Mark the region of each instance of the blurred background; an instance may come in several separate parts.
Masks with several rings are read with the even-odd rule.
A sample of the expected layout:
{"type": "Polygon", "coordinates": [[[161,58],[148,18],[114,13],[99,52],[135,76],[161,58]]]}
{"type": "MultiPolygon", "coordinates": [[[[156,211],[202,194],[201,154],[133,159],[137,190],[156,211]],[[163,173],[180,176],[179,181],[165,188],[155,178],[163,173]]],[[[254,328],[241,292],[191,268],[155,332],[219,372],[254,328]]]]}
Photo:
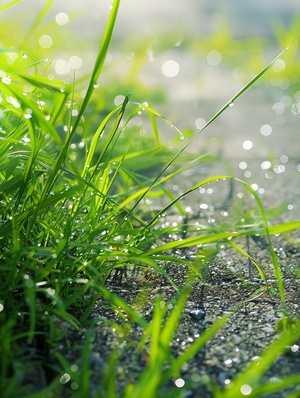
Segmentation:
{"type": "MultiPolygon", "coordinates": [[[[290,43],[299,34],[300,18],[299,0],[254,0],[250,2],[234,0],[124,0],[121,4],[110,51],[97,88],[100,111],[104,113],[120,102],[130,92],[132,102],[148,103],[178,127],[186,137],[184,143],[210,120],[217,111],[290,43]]],[[[265,76],[245,93],[193,142],[186,150],[199,154],[207,150],[230,162],[237,175],[250,181],[262,173],[271,186],[282,176],[295,188],[296,177],[299,183],[300,161],[299,129],[300,115],[300,69],[299,44],[297,40],[276,62],[265,76]]],[[[85,1],[66,0],[62,1],[42,1],[24,0],[0,14],[2,47],[14,46],[25,42],[32,57],[38,59],[43,57],[52,61],[44,73],[71,83],[75,77],[75,85],[84,91],[88,80],[83,78],[91,72],[111,6],[111,0],[85,1]]],[[[160,133],[167,144],[182,144],[174,128],[159,120],[160,133]]],[[[148,125],[141,114],[133,121],[144,128],[148,125]]]]}

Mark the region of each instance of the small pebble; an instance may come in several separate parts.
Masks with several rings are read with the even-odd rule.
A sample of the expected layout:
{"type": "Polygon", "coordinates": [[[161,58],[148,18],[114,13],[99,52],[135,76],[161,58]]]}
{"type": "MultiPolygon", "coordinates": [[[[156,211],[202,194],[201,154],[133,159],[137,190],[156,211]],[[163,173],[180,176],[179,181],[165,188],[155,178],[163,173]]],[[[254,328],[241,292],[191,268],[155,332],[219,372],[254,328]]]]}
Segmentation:
{"type": "Polygon", "coordinates": [[[190,317],[194,320],[198,321],[204,319],[206,314],[206,311],[204,309],[201,309],[197,310],[191,310],[189,313],[190,317]]]}
{"type": "Polygon", "coordinates": [[[295,344],[291,346],[287,346],[286,349],[287,350],[286,353],[288,356],[295,357],[299,357],[300,355],[300,346],[296,344],[295,344]]]}

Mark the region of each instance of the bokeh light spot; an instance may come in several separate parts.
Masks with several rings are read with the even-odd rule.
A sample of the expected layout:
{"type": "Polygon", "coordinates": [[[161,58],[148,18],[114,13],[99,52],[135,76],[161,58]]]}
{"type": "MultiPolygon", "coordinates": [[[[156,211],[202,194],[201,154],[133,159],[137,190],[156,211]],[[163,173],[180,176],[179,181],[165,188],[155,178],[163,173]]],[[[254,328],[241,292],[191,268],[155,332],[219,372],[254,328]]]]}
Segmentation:
{"type": "Polygon", "coordinates": [[[179,65],[176,61],[172,60],[168,60],[164,62],[162,66],[162,70],[163,74],[167,77],[174,77],[179,73],[180,69],[179,65]]]}

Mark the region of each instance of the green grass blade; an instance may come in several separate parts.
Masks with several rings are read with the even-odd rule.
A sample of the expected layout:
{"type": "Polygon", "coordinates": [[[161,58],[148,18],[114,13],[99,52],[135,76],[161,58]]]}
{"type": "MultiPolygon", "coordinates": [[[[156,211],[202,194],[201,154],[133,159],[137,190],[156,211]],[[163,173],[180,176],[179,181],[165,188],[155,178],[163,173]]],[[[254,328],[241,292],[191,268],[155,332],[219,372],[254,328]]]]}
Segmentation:
{"type": "Polygon", "coordinates": [[[99,126],[96,132],[93,136],[84,165],[82,171],[82,177],[83,179],[86,175],[87,171],[90,167],[92,160],[92,159],[95,154],[96,149],[98,141],[105,128],[107,124],[114,114],[120,110],[122,106],[123,105],[121,105],[112,110],[104,119],[99,126]]]}
{"type": "Polygon", "coordinates": [[[56,0],[46,0],[45,4],[44,5],[35,19],[32,25],[31,26],[29,31],[27,35],[28,37],[32,35],[33,35],[33,33],[37,28],[37,27],[41,25],[42,22],[48,14],[51,8],[55,1],[56,0]]]}
{"type": "MultiPolygon", "coordinates": [[[[253,389],[251,393],[251,398],[260,397],[267,395],[272,396],[269,394],[273,394],[292,387],[296,387],[299,386],[300,374],[298,373],[299,374],[291,375],[287,376],[278,381],[275,381],[261,385],[253,389]]],[[[300,394],[300,392],[299,388],[292,393],[286,396],[286,398],[299,398],[300,394]]]]}
{"type": "Polygon", "coordinates": [[[170,371],[168,371],[165,377],[166,379],[170,377],[178,375],[183,365],[190,359],[196,355],[199,351],[215,334],[226,322],[231,315],[226,315],[220,319],[215,322],[211,327],[203,332],[200,337],[195,340],[190,346],[185,349],[184,353],[172,362],[171,366],[170,371]]]}
{"type": "Polygon", "coordinates": [[[9,8],[22,1],[23,0],[15,0],[11,1],[11,2],[1,6],[0,8],[0,12],[1,12],[9,8]]]}
{"type": "Polygon", "coordinates": [[[100,283],[95,286],[92,287],[96,290],[106,299],[112,304],[118,307],[119,307],[127,313],[129,319],[133,320],[134,321],[144,328],[147,328],[148,323],[129,305],[121,298],[107,289],[102,285],[100,283]]]}
{"type": "Polygon", "coordinates": [[[180,320],[191,290],[191,286],[186,286],[181,293],[177,301],[168,318],[162,331],[160,331],[160,349],[165,349],[163,350],[169,351],[170,344],[172,340],[174,334],[180,320]]]}
{"type": "Polygon", "coordinates": [[[285,294],[282,273],[278,261],[273,245],[270,238],[270,234],[268,222],[259,196],[257,192],[248,184],[241,180],[237,179],[235,180],[238,181],[247,188],[247,189],[254,197],[258,208],[262,218],[269,246],[269,248],[273,264],[275,277],[276,277],[278,289],[282,305],[285,306],[285,294]]]}
{"type": "Polygon", "coordinates": [[[73,128],[73,133],[78,126],[90,100],[96,85],[106,58],[111,39],[115,24],[118,10],[120,4],[120,0],[114,0],[112,6],[110,15],[105,30],[98,54],[91,77],[87,91],[84,99],[75,122],[73,128]]]}
{"type": "Polygon", "coordinates": [[[269,232],[271,235],[283,233],[291,231],[300,228],[300,220],[296,220],[294,221],[290,221],[288,222],[275,225],[269,226],[269,232]]]}
{"type": "Polygon", "coordinates": [[[256,262],[252,256],[251,256],[240,247],[230,240],[227,240],[227,243],[230,245],[237,251],[247,258],[254,264],[257,269],[259,273],[261,278],[266,285],[267,287],[268,285],[268,283],[264,272],[260,265],[256,262]]]}

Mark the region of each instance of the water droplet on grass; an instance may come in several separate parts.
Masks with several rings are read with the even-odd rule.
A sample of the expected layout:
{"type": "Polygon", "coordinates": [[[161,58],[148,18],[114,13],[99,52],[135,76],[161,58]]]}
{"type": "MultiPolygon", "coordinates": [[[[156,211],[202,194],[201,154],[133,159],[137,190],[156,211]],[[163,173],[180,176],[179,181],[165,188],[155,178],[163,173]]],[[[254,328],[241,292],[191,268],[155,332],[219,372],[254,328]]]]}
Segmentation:
{"type": "Polygon", "coordinates": [[[11,84],[11,77],[9,76],[3,76],[5,77],[1,77],[3,78],[1,79],[3,83],[8,85],[11,84]]]}
{"type": "Polygon", "coordinates": [[[273,169],[276,174],[279,174],[284,172],[285,170],[285,166],[283,165],[275,165],[273,169]]]}
{"type": "Polygon", "coordinates": [[[263,170],[267,170],[271,168],[271,166],[272,166],[270,161],[263,161],[261,164],[261,169],[263,170]]]}
{"type": "Polygon", "coordinates": [[[243,147],[243,149],[248,150],[252,149],[253,145],[253,142],[249,140],[245,140],[242,145],[243,147]]]}
{"type": "Polygon", "coordinates": [[[286,66],[285,62],[281,59],[279,59],[273,64],[272,69],[277,73],[278,73],[284,70],[286,66]]]}
{"type": "Polygon", "coordinates": [[[206,123],[205,119],[201,118],[197,118],[195,121],[195,127],[199,130],[203,128],[206,124],[206,123]]]}
{"type": "Polygon", "coordinates": [[[185,381],[181,378],[180,378],[176,380],[175,383],[176,387],[181,388],[185,385],[185,381]]]}
{"type": "Polygon", "coordinates": [[[41,48],[48,49],[52,47],[53,41],[51,36],[49,35],[42,35],[39,40],[39,44],[41,48]]]}
{"type": "Polygon", "coordinates": [[[67,373],[66,373],[62,375],[60,379],[60,383],[62,384],[65,384],[70,381],[71,378],[69,374],[67,373]]]}
{"type": "Polygon", "coordinates": [[[172,60],[168,60],[164,62],[162,66],[162,70],[163,74],[167,77],[174,77],[179,73],[180,69],[179,65],[176,61],[172,60]]]}
{"type": "Polygon", "coordinates": [[[68,23],[69,22],[69,18],[67,14],[63,12],[61,12],[56,15],[55,20],[58,25],[63,25],[68,23]]]}
{"type": "Polygon", "coordinates": [[[287,163],[289,159],[287,155],[281,155],[280,157],[280,161],[283,163],[287,163]]]}
{"type": "Polygon", "coordinates": [[[213,50],[214,51],[210,51],[207,55],[207,61],[210,65],[215,66],[217,66],[222,60],[222,56],[220,52],[213,50]]]}
{"type": "Polygon", "coordinates": [[[72,69],[79,69],[82,65],[82,58],[76,55],[69,57],[69,64],[72,69]]]}
{"type": "Polygon", "coordinates": [[[244,384],[246,385],[242,385],[240,389],[240,390],[242,394],[242,395],[246,395],[246,396],[251,394],[252,392],[252,387],[250,385],[244,384]]]}
{"type": "Polygon", "coordinates": [[[291,106],[291,110],[293,114],[299,114],[300,112],[300,103],[295,103],[291,106]]]}
{"type": "Polygon", "coordinates": [[[264,136],[269,136],[272,132],[272,127],[270,125],[266,124],[262,125],[260,129],[260,133],[264,136]]]}
{"type": "Polygon", "coordinates": [[[125,97],[122,95],[117,95],[114,99],[114,103],[116,106],[121,105],[124,101],[125,97]]]}
{"type": "Polygon", "coordinates": [[[243,161],[239,163],[239,167],[241,170],[245,170],[247,167],[247,163],[243,161]]]}

